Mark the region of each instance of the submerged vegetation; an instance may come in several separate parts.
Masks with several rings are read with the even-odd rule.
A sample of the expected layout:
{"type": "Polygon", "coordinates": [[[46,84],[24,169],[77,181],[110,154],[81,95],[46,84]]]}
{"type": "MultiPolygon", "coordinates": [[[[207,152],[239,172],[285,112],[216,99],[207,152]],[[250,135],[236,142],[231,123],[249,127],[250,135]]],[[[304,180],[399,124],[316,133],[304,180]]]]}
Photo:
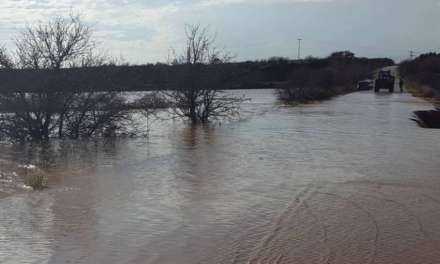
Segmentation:
{"type": "Polygon", "coordinates": [[[25,186],[33,187],[31,188],[34,190],[42,190],[48,187],[47,178],[42,171],[34,169],[34,170],[29,171],[25,176],[24,182],[25,186]]]}
{"type": "Polygon", "coordinates": [[[9,161],[0,159],[0,184],[1,190],[5,194],[18,191],[27,190],[42,190],[48,187],[48,178],[45,170],[41,169],[37,166],[28,164],[24,165],[20,165],[14,162],[9,161]]]}
{"type": "Polygon", "coordinates": [[[113,59],[99,54],[93,38],[92,29],[77,16],[66,18],[58,17],[48,22],[26,27],[16,38],[14,52],[9,52],[4,48],[0,48],[0,78],[4,80],[0,88],[0,139],[10,139],[18,141],[39,141],[53,138],[70,139],[97,137],[111,137],[123,134],[131,134],[126,130],[133,122],[132,117],[135,112],[145,115],[148,129],[151,116],[164,110],[193,124],[210,122],[239,116],[239,107],[246,98],[234,96],[224,91],[230,89],[277,88],[279,99],[288,102],[305,102],[325,99],[355,90],[356,81],[368,77],[375,69],[393,64],[393,60],[358,58],[348,51],[336,52],[326,58],[310,58],[299,60],[275,57],[268,60],[237,62],[231,62],[233,56],[216,46],[215,37],[208,29],[199,25],[187,25],[182,54],[177,54],[169,64],[154,64],[136,66],[120,65],[113,59]],[[129,102],[122,92],[131,91],[153,91],[139,100],[129,102]]]}
{"type": "MultiPolygon", "coordinates": [[[[89,137],[98,134],[102,135],[111,133],[118,128],[118,123],[125,118],[124,98],[113,92],[100,93],[92,90],[85,92],[77,92],[81,89],[66,90],[61,88],[66,82],[61,69],[71,67],[87,67],[100,66],[107,63],[107,59],[94,53],[94,44],[91,38],[91,29],[76,16],[72,16],[67,19],[59,17],[47,23],[30,26],[23,30],[16,40],[16,57],[10,58],[4,50],[1,54],[1,66],[7,70],[31,70],[36,71],[47,70],[51,73],[49,78],[43,82],[44,86],[33,90],[33,92],[24,92],[18,87],[16,91],[1,90],[0,95],[0,108],[2,112],[0,119],[0,136],[22,141],[27,140],[46,140],[52,137],[69,138],[89,137]]],[[[81,85],[80,80],[77,80],[77,86],[81,85]]]]}
{"type": "Polygon", "coordinates": [[[165,92],[166,96],[170,101],[171,108],[174,115],[180,117],[189,119],[192,123],[204,123],[221,118],[230,118],[238,115],[239,104],[245,99],[225,94],[224,90],[226,89],[225,70],[221,67],[214,67],[227,63],[232,58],[229,54],[219,49],[215,45],[215,37],[210,34],[208,28],[204,28],[199,25],[188,25],[186,28],[186,45],[182,55],[176,57],[172,63],[176,66],[181,66],[182,69],[176,77],[177,81],[177,87],[170,91],[165,92]]]}
{"type": "MultiPolygon", "coordinates": [[[[206,123],[213,120],[236,116],[242,99],[224,95],[222,90],[226,89],[223,72],[210,66],[218,66],[227,62],[230,57],[225,53],[218,51],[214,44],[215,39],[211,37],[208,30],[199,26],[187,26],[186,45],[183,55],[176,57],[171,66],[165,67],[158,65],[160,72],[163,68],[172,69],[174,87],[163,92],[164,96],[151,95],[129,103],[115,86],[128,80],[126,85],[133,87],[145,86],[143,78],[139,78],[143,72],[138,72],[128,66],[116,66],[113,60],[96,53],[96,47],[92,38],[92,30],[76,16],[71,16],[67,19],[59,17],[48,22],[25,28],[16,40],[16,57],[9,56],[4,47],[0,51],[0,67],[5,80],[9,80],[0,91],[0,138],[7,138],[19,141],[34,140],[40,141],[52,138],[67,138],[71,139],[114,136],[123,133],[131,119],[132,111],[140,111],[148,116],[158,109],[170,109],[176,116],[188,119],[193,123],[206,123]],[[10,86],[17,83],[22,85],[10,86]]],[[[169,79],[169,74],[159,75],[169,79]]]]}

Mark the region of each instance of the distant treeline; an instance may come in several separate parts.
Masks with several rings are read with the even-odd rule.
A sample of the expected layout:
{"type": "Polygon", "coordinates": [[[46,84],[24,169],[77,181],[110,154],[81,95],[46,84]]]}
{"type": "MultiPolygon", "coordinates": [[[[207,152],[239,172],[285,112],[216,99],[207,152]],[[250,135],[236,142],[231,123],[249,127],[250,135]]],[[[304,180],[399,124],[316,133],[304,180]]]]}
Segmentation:
{"type": "MultiPolygon", "coordinates": [[[[311,57],[301,60],[293,60],[280,57],[276,57],[265,60],[221,63],[216,64],[200,65],[201,71],[206,78],[221,78],[219,89],[248,89],[271,88],[283,88],[287,83],[308,86],[318,84],[328,87],[332,86],[353,86],[357,80],[367,77],[369,73],[378,68],[395,64],[391,59],[381,58],[358,58],[349,52],[337,52],[326,58],[317,58],[311,57]]],[[[173,65],[158,63],[134,66],[130,65],[105,65],[93,67],[86,67],[34,70],[30,69],[22,70],[0,70],[0,91],[26,91],[26,92],[47,90],[88,91],[136,91],[169,90],[178,89],[178,78],[187,71],[187,65],[173,65]]]]}
{"type": "Polygon", "coordinates": [[[334,52],[329,57],[321,59],[315,58],[309,58],[296,65],[289,70],[286,77],[287,82],[278,90],[279,98],[284,101],[303,102],[328,99],[333,96],[350,92],[355,91],[357,87],[357,82],[363,79],[372,78],[377,69],[387,66],[394,65],[393,60],[384,58],[373,59],[356,57],[352,52],[348,51],[334,52]]]}
{"type": "Polygon", "coordinates": [[[440,54],[436,53],[429,53],[418,56],[416,59],[402,62],[399,66],[400,75],[406,80],[406,88],[416,95],[429,98],[434,98],[436,109],[427,111],[414,111],[415,118],[414,119],[421,127],[430,128],[440,128],[440,106],[438,103],[438,98],[440,98],[440,54]]]}
{"type": "Polygon", "coordinates": [[[436,53],[428,53],[420,56],[413,60],[402,62],[399,66],[400,73],[405,79],[409,85],[423,96],[428,97],[440,97],[440,54],[436,53]]]}

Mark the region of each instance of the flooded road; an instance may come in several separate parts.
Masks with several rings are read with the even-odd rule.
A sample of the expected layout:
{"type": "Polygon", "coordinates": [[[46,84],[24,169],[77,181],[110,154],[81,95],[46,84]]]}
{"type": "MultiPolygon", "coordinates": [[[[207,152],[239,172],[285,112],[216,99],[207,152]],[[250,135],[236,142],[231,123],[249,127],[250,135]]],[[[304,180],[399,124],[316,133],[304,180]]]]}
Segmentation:
{"type": "Polygon", "coordinates": [[[252,100],[244,104],[240,121],[208,127],[191,128],[178,122],[167,121],[154,123],[150,139],[122,139],[111,142],[61,142],[47,146],[23,146],[1,145],[0,158],[23,164],[49,164],[50,189],[40,192],[25,191],[0,199],[0,263],[253,263],[387,263],[439,263],[440,256],[440,131],[420,129],[410,118],[414,110],[431,109],[430,104],[406,94],[377,94],[362,92],[345,95],[323,103],[294,107],[277,106],[272,90],[244,91],[252,100]]]}

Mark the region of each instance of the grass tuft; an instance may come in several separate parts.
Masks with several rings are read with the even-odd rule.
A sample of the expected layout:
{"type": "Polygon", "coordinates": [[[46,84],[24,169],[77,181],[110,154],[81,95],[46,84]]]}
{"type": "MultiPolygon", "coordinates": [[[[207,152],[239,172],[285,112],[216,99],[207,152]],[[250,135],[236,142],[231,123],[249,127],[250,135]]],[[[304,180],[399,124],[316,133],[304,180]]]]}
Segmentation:
{"type": "Polygon", "coordinates": [[[33,190],[42,190],[46,188],[47,188],[47,178],[42,172],[38,170],[34,170],[27,173],[24,180],[24,184],[33,188],[33,190]]]}

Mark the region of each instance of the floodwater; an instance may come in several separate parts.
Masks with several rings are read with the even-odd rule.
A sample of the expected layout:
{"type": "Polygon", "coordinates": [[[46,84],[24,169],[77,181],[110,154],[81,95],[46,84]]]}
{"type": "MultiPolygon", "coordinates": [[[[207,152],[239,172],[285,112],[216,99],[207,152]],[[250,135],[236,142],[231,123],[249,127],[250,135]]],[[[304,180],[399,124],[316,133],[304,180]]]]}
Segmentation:
{"type": "Polygon", "coordinates": [[[252,99],[243,106],[242,120],[209,127],[190,127],[178,122],[169,121],[153,123],[150,138],[122,139],[110,142],[91,141],[83,142],[58,142],[49,146],[0,145],[0,159],[12,160],[18,164],[47,164],[50,188],[41,192],[21,191],[0,199],[0,263],[229,263],[323,263],[384,263],[440,263],[440,131],[421,129],[411,119],[412,111],[432,108],[430,104],[407,94],[374,94],[370,92],[359,92],[339,97],[323,103],[292,107],[279,106],[271,90],[240,91],[252,99]]]}

